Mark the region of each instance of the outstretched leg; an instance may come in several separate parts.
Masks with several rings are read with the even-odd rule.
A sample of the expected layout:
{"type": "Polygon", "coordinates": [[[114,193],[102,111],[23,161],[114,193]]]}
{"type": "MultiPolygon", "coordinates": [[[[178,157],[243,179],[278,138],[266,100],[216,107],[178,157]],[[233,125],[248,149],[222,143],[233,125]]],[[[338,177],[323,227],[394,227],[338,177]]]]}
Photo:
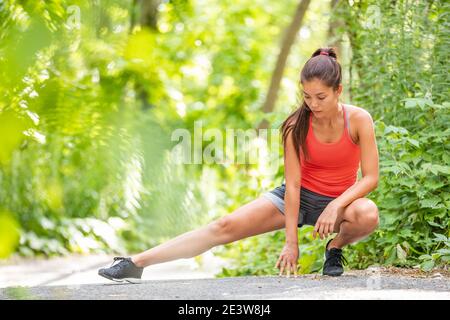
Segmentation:
{"type": "Polygon", "coordinates": [[[269,200],[263,197],[260,197],[238,208],[232,213],[212,222],[207,225],[197,229],[180,235],[164,243],[131,257],[134,264],[139,267],[144,267],[155,264],[182,258],[190,258],[198,255],[210,249],[215,246],[224,244],[252,236],[284,228],[285,224],[285,218],[269,200]]]}

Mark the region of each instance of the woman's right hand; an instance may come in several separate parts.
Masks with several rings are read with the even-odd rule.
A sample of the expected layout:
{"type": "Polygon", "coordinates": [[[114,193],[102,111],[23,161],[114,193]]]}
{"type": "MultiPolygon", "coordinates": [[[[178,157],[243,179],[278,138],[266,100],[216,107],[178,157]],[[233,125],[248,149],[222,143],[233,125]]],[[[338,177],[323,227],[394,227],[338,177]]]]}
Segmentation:
{"type": "Polygon", "coordinates": [[[288,278],[292,272],[296,278],[297,276],[297,264],[299,253],[298,245],[294,244],[286,243],[283,248],[275,267],[280,269],[280,275],[281,277],[285,269],[288,278]]]}

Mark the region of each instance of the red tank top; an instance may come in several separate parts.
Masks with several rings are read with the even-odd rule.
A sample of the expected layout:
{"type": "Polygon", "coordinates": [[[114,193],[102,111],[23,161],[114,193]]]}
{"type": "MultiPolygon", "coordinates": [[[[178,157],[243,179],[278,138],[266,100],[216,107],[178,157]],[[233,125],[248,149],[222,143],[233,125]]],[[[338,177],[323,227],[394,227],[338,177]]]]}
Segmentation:
{"type": "Polygon", "coordinates": [[[309,155],[308,161],[303,159],[303,152],[301,152],[301,186],[307,189],[320,194],[332,197],[338,197],[356,182],[360,159],[360,147],[352,141],[348,127],[349,126],[348,119],[344,105],[342,104],[344,120],[344,131],[339,141],[332,143],[321,143],[315,136],[312,127],[312,114],[310,114],[309,121],[309,126],[306,140],[306,144],[309,155]]]}

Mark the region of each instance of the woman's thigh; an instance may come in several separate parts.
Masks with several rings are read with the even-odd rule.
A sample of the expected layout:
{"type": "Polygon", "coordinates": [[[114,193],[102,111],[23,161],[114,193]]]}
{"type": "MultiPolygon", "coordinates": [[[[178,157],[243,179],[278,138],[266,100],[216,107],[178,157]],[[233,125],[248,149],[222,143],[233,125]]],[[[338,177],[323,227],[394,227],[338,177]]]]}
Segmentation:
{"type": "Polygon", "coordinates": [[[272,202],[263,197],[260,197],[248,203],[247,203],[233,211],[232,213],[225,216],[216,221],[217,224],[227,238],[225,242],[233,241],[256,235],[281,229],[285,227],[285,220],[284,216],[272,202]]]}

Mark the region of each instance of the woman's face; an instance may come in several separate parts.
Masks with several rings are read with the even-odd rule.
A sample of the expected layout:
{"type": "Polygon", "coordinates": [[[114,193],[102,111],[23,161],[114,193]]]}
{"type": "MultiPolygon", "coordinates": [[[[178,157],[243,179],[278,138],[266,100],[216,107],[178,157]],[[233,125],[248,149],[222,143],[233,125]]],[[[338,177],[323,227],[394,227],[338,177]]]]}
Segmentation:
{"type": "Polygon", "coordinates": [[[339,96],[342,91],[342,85],[340,85],[336,91],[331,87],[324,85],[321,81],[317,79],[312,79],[314,80],[302,82],[303,90],[304,100],[313,113],[315,117],[323,117],[335,113],[338,102],[339,96]]]}

